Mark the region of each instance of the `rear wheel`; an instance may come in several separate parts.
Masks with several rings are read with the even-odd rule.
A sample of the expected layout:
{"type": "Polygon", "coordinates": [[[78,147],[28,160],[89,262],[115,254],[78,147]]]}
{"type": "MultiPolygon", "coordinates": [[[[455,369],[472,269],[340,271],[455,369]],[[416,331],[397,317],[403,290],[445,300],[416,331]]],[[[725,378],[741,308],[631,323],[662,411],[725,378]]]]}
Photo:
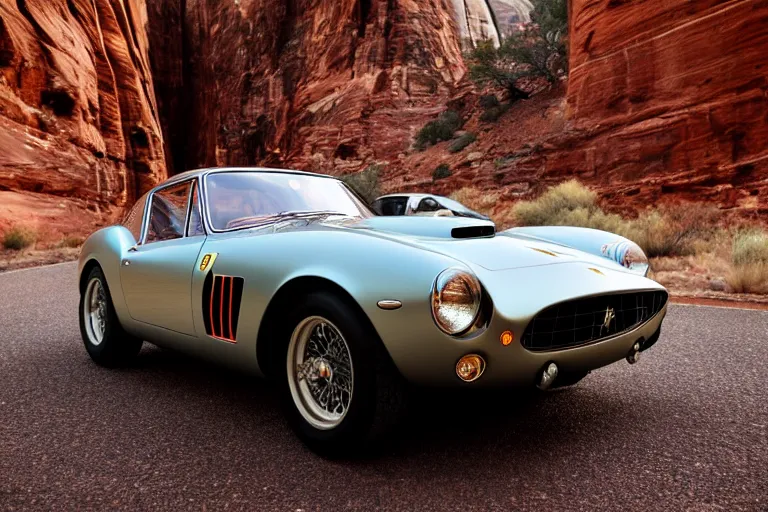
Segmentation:
{"type": "Polygon", "coordinates": [[[141,349],[142,341],[125,332],[119,322],[110,295],[106,280],[100,267],[94,267],[89,274],[86,286],[81,296],[79,311],[80,328],[85,347],[89,355],[97,364],[108,367],[113,367],[125,365],[133,361],[141,349]]]}
{"type": "Polygon", "coordinates": [[[374,332],[352,305],[332,293],[317,292],[305,296],[290,314],[281,338],[281,347],[273,363],[287,419],[299,437],[313,450],[330,457],[341,456],[388,431],[394,425],[402,408],[403,382],[374,332]]]}

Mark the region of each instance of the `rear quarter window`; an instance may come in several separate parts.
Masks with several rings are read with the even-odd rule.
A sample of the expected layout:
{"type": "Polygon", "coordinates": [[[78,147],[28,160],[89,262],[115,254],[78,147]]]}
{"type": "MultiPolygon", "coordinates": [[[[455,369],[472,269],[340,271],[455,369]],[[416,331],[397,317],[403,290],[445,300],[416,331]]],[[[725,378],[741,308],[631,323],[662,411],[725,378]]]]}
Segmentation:
{"type": "Polygon", "coordinates": [[[143,223],[143,219],[145,207],[149,193],[146,193],[139,199],[124,218],[120,225],[125,227],[130,231],[137,242],[140,240],[143,223]]]}

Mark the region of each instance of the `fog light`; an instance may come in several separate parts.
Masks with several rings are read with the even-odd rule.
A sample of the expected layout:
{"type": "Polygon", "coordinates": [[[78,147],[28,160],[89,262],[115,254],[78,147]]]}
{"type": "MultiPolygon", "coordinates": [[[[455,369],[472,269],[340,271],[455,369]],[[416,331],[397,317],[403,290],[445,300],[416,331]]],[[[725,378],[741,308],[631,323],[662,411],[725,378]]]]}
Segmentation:
{"type": "Polygon", "coordinates": [[[470,382],[478,379],[483,373],[486,365],[485,361],[481,356],[474,354],[469,354],[462,357],[458,362],[456,366],[456,373],[463,381],[470,382]]]}
{"type": "Polygon", "coordinates": [[[514,340],[514,336],[512,332],[510,331],[505,331],[501,334],[500,339],[502,345],[506,346],[510,345],[513,341],[514,340]]]}
{"type": "Polygon", "coordinates": [[[550,388],[554,382],[559,372],[557,365],[555,363],[551,363],[542,371],[539,383],[536,385],[542,390],[546,390],[550,388]]]}

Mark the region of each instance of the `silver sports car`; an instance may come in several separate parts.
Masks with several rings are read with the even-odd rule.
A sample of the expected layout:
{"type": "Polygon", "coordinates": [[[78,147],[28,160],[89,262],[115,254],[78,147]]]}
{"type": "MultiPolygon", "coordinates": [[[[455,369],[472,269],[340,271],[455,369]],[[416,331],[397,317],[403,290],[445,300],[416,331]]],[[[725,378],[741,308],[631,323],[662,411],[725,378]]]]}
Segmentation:
{"type": "Polygon", "coordinates": [[[144,340],[275,380],[290,423],[306,444],[330,454],[359,444],[395,416],[405,385],[548,388],[573,384],[595,369],[625,359],[632,363],[657,341],[669,298],[664,288],[647,278],[648,260],[634,243],[607,232],[564,227],[520,228],[497,233],[493,222],[459,217],[376,217],[353,191],[335,178],[301,172],[260,169],[208,169],[179,174],[143,196],[120,224],[96,231],[84,244],[79,262],[80,324],[85,347],[95,362],[109,367],[127,364],[136,357],[144,340]]]}
{"type": "Polygon", "coordinates": [[[389,216],[412,215],[430,216],[449,215],[486,220],[490,220],[488,217],[472,210],[457,201],[446,197],[429,194],[404,193],[406,194],[392,194],[379,197],[371,204],[371,209],[378,215],[389,216]]]}

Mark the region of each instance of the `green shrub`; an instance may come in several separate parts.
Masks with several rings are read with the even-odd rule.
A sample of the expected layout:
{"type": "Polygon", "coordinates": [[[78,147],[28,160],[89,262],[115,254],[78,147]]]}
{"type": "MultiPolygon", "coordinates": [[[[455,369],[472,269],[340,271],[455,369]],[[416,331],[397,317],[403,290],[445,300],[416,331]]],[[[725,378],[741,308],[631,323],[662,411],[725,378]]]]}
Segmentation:
{"type": "Polygon", "coordinates": [[[432,121],[426,124],[416,135],[415,144],[416,149],[421,150],[425,149],[428,145],[433,145],[441,141],[450,140],[454,134],[463,124],[462,120],[457,111],[449,110],[440,115],[437,120],[432,121]]]}
{"type": "Polygon", "coordinates": [[[562,74],[567,73],[567,45],[568,15],[567,0],[536,0],[534,9],[531,13],[531,22],[504,39],[498,48],[489,40],[481,43],[467,54],[470,78],[482,85],[491,84],[508,90],[510,101],[529,96],[518,87],[518,81],[525,78],[536,77],[544,78],[554,84],[562,74]]]}
{"type": "Polygon", "coordinates": [[[760,264],[768,264],[768,233],[760,229],[741,230],[735,234],[732,244],[732,263],[737,266],[741,265],[760,264]]]}
{"type": "Polygon", "coordinates": [[[529,201],[520,201],[514,206],[513,211],[519,225],[525,226],[562,225],[563,218],[573,211],[584,210],[577,215],[582,216],[598,209],[596,202],[597,197],[595,193],[577,181],[571,180],[550,188],[537,199],[529,201]]]}
{"type": "Polygon", "coordinates": [[[3,240],[3,248],[10,250],[21,250],[28,247],[34,243],[36,239],[35,233],[30,230],[18,227],[13,227],[5,233],[3,240]]]}
{"type": "Polygon", "coordinates": [[[504,104],[498,106],[489,108],[484,111],[480,116],[480,121],[486,123],[491,123],[495,122],[505,113],[509,110],[510,104],[504,104]]]}
{"type": "Polygon", "coordinates": [[[477,136],[473,133],[469,132],[462,135],[456,139],[450,144],[449,148],[449,152],[453,153],[457,153],[463,150],[469,145],[477,140],[477,136]]]}
{"type": "Polygon", "coordinates": [[[448,165],[448,164],[443,163],[439,165],[435,169],[432,174],[433,181],[450,177],[452,173],[448,165]]]}
{"type": "Polygon", "coordinates": [[[381,165],[374,164],[357,173],[346,175],[339,178],[361,196],[366,201],[370,204],[378,197],[380,196],[379,177],[381,169],[381,165]]]}
{"type": "Polygon", "coordinates": [[[501,104],[495,94],[489,94],[485,95],[481,95],[479,98],[479,103],[480,107],[486,110],[492,108],[499,107],[501,104]]]}

